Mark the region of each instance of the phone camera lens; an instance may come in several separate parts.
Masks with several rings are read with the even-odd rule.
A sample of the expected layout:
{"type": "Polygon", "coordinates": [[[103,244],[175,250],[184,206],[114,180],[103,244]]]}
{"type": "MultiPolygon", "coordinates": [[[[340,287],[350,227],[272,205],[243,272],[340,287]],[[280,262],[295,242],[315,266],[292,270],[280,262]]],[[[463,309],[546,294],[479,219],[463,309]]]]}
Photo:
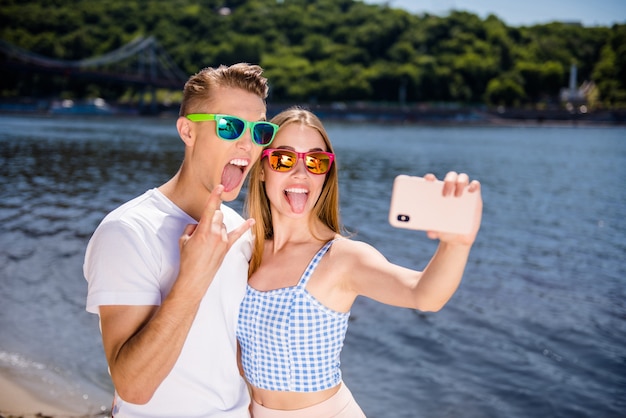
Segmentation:
{"type": "Polygon", "coordinates": [[[408,215],[401,214],[397,216],[397,220],[401,222],[408,222],[410,218],[408,215]]]}

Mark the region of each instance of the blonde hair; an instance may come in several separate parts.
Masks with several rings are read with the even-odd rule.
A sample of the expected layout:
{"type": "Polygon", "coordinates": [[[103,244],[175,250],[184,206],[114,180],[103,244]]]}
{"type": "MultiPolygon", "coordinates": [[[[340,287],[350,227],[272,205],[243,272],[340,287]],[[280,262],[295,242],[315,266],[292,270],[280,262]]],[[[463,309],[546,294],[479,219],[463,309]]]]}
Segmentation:
{"type": "Polygon", "coordinates": [[[267,98],[269,89],[267,79],[261,75],[264,70],[259,66],[246,63],[240,63],[229,66],[221,65],[217,68],[208,67],[203,69],[188,79],[184,86],[183,95],[179,112],[179,116],[185,116],[188,114],[202,111],[202,105],[213,98],[213,91],[218,87],[222,87],[239,88],[257,95],[264,100],[267,98]]]}
{"type": "MultiPolygon", "coordinates": [[[[273,237],[273,228],[269,200],[265,192],[265,184],[262,180],[261,173],[263,169],[262,160],[258,160],[251,170],[249,180],[248,193],[246,199],[246,215],[255,219],[256,223],[253,228],[254,238],[253,250],[249,268],[249,277],[257,270],[261,263],[263,257],[264,241],[273,237]]],[[[313,210],[314,216],[335,233],[340,234],[343,229],[340,222],[339,201],[339,190],[336,158],[325,178],[321,194],[313,210]]],[[[309,111],[298,107],[291,107],[276,115],[271,121],[280,127],[290,124],[300,124],[314,129],[319,132],[325,143],[328,152],[334,153],[329,137],[322,123],[316,115],[309,111]]]]}

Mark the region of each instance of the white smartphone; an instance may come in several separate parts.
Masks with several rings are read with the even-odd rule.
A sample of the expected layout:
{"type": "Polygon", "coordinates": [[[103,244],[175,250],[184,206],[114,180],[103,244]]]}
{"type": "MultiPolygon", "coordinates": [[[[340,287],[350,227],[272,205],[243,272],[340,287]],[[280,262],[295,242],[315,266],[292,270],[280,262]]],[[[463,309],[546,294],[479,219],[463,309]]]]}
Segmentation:
{"type": "Polygon", "coordinates": [[[389,222],[393,227],[426,231],[433,231],[464,234],[470,233],[472,228],[474,219],[479,201],[479,193],[470,193],[466,191],[459,197],[451,195],[443,196],[443,181],[427,181],[421,177],[399,175],[394,179],[389,216],[389,222]]]}

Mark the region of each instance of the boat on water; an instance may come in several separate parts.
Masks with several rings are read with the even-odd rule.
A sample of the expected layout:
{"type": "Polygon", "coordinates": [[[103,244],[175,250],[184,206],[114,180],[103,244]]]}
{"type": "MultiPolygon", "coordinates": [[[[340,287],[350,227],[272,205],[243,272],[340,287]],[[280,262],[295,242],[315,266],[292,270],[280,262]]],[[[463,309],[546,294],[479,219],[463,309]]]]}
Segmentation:
{"type": "Polygon", "coordinates": [[[95,98],[82,101],[78,101],[67,99],[59,101],[53,101],[49,109],[49,114],[60,114],[83,115],[108,115],[118,113],[116,109],[101,98],[95,98]]]}

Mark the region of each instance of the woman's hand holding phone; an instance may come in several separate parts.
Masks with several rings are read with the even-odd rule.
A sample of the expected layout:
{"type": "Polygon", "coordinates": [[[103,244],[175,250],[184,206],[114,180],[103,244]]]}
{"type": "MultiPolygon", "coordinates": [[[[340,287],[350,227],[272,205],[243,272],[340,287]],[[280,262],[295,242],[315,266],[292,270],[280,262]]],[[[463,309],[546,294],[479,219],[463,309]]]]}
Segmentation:
{"type": "Polygon", "coordinates": [[[423,177],[399,175],[394,181],[389,216],[389,222],[394,227],[426,231],[429,238],[452,244],[471,245],[474,241],[480,226],[482,211],[482,201],[480,184],[477,180],[469,181],[469,177],[465,173],[448,172],[443,181],[437,180],[433,174],[428,174],[423,177]]]}

